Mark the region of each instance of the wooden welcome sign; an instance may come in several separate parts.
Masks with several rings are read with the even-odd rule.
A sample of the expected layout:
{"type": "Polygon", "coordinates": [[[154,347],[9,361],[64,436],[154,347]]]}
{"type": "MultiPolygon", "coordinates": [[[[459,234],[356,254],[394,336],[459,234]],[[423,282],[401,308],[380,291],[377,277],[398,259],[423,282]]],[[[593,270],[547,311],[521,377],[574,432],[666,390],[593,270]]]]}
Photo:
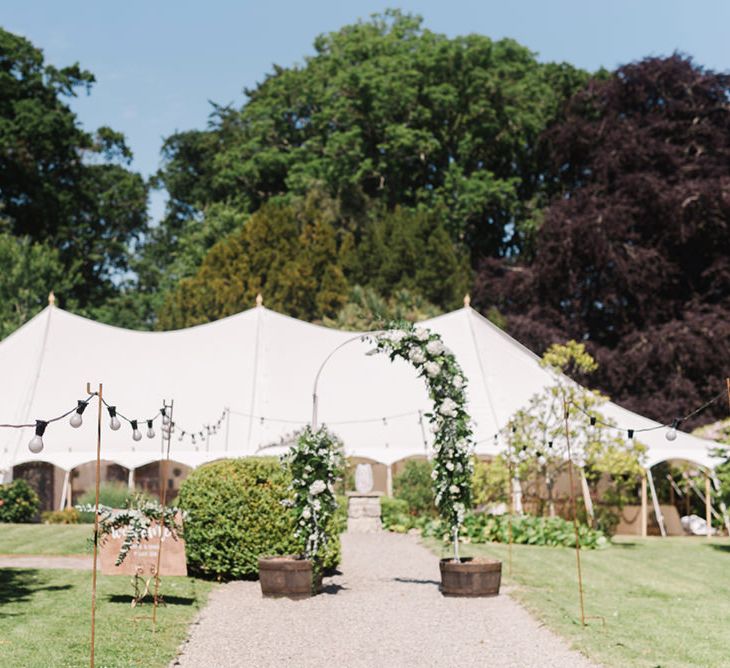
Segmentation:
{"type": "Polygon", "coordinates": [[[186,576],[187,572],[184,540],[180,538],[175,539],[169,530],[165,528],[160,541],[160,533],[161,525],[157,522],[153,522],[150,526],[147,538],[137,543],[133,543],[123,562],[119,566],[115,565],[126,533],[125,528],[113,530],[111,534],[106,536],[101,548],[101,567],[103,575],[122,575],[148,577],[155,575],[160,547],[162,547],[159,576],[186,576]]]}

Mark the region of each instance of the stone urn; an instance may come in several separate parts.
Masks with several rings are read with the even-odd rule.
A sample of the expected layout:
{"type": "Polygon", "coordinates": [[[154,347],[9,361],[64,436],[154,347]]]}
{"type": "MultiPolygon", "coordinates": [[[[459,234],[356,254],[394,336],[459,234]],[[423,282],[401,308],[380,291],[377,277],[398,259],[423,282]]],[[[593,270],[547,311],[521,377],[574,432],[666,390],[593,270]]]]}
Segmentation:
{"type": "Polygon", "coordinates": [[[455,562],[452,558],[447,558],[440,561],[441,581],[441,591],[444,596],[475,597],[495,596],[499,594],[501,579],[502,561],[477,558],[465,558],[455,562]]]}
{"type": "Polygon", "coordinates": [[[322,588],[322,576],[320,571],[316,582],[313,582],[313,572],[311,560],[293,556],[269,556],[259,558],[259,580],[263,597],[299,599],[308,598],[320,592],[322,588]]]}

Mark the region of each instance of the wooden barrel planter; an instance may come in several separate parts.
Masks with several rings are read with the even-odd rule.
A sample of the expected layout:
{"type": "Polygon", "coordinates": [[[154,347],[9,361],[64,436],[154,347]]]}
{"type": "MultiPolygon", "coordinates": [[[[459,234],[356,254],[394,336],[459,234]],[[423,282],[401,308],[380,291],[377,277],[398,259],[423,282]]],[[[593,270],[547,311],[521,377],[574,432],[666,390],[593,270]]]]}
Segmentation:
{"type": "Polygon", "coordinates": [[[441,559],[440,563],[441,579],[441,591],[444,596],[477,597],[494,596],[499,595],[502,565],[501,561],[495,560],[466,558],[458,562],[448,559],[441,559]]]}
{"type": "Polygon", "coordinates": [[[321,590],[322,583],[321,572],[316,583],[316,591],[313,591],[312,572],[312,562],[307,559],[298,558],[294,556],[259,557],[259,578],[263,597],[300,599],[310,597],[321,590]]]}

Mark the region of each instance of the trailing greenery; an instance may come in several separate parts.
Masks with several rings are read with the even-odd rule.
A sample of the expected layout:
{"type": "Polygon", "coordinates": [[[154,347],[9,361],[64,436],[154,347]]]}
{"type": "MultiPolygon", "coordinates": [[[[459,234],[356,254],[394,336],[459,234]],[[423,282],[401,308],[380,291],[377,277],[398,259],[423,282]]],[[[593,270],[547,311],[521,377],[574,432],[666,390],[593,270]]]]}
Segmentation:
{"type": "Polygon", "coordinates": [[[172,539],[177,541],[183,527],[178,521],[185,518],[178,507],[168,506],[163,507],[157,500],[151,500],[142,495],[136,495],[133,499],[129,500],[126,508],[121,510],[101,505],[97,508],[93,505],[77,505],[77,510],[88,513],[97,510],[99,515],[97,540],[101,546],[116,532],[122,532],[124,537],[115,564],[117,566],[121,565],[135,544],[139,545],[141,541],[151,539],[165,529],[172,539]],[[154,528],[153,523],[159,525],[154,528]]]}
{"type": "Polygon", "coordinates": [[[24,479],[16,479],[9,483],[0,486],[0,522],[7,523],[25,523],[34,521],[40,508],[40,501],[36,493],[30,485],[24,479]]]}
{"type": "Polygon", "coordinates": [[[395,498],[406,502],[408,512],[413,515],[431,515],[435,513],[432,472],[433,468],[429,461],[419,460],[408,460],[401,471],[393,478],[393,493],[395,498]]]}
{"type": "MultiPolygon", "coordinates": [[[[304,549],[303,541],[295,535],[296,527],[294,512],[283,504],[290,496],[291,474],[274,458],[245,458],[212,462],[195,469],[181,486],[178,502],[187,515],[184,531],[188,564],[192,571],[221,579],[239,578],[256,576],[258,572],[258,558],[262,556],[301,554],[304,549]]],[[[323,568],[334,568],[340,561],[339,534],[333,533],[323,555],[323,568]]],[[[342,519],[336,516],[332,520],[337,527],[342,525],[342,519]]]]}

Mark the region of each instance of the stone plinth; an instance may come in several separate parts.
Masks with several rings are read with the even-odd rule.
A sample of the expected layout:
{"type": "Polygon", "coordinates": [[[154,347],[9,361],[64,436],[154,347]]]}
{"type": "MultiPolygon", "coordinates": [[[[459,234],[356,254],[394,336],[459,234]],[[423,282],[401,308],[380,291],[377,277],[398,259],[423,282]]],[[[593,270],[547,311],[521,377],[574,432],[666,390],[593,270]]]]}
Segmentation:
{"type": "Polygon", "coordinates": [[[380,500],[381,492],[372,492],[366,493],[352,492],[348,492],[348,531],[353,532],[366,533],[377,532],[382,529],[380,500]]]}

